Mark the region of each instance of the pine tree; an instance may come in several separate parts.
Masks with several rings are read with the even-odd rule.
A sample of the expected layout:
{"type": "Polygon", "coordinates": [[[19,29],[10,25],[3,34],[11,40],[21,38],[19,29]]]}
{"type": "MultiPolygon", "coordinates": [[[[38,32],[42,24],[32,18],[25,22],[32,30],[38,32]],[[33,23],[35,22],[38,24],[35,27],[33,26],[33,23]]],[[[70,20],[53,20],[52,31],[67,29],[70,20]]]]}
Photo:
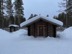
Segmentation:
{"type": "MultiPolygon", "coordinates": [[[[67,12],[66,13],[66,19],[65,17],[66,24],[65,22],[66,27],[72,26],[72,22],[71,24],[72,20],[72,0],[63,0],[63,2],[59,5],[61,5],[60,8],[63,7],[66,9],[61,8],[63,9],[63,12],[67,12]],[[65,10],[66,11],[64,11],[64,10],[65,10]]],[[[61,10],[60,9],[60,11],[61,11],[61,10]]]]}
{"type": "Polygon", "coordinates": [[[48,17],[49,17],[49,15],[45,16],[48,17]]]}
{"type": "Polygon", "coordinates": [[[62,26],[67,27],[70,25],[69,22],[71,20],[66,19],[69,18],[66,13],[62,12],[63,13],[59,13],[57,18],[57,16],[54,16],[55,19],[62,21],[64,25],[62,26]],[[69,25],[68,26],[68,24],[69,24],[69,25]]]}
{"type": "Polygon", "coordinates": [[[31,14],[29,18],[27,19],[30,19],[39,15],[35,14],[31,14]]]}
{"type": "Polygon", "coordinates": [[[72,26],[72,0],[65,0],[66,4],[65,2],[66,6],[65,4],[66,8],[65,12],[66,10],[66,18],[67,24],[66,22],[67,27],[72,26]]]}
{"type": "Polygon", "coordinates": [[[35,15],[33,17],[39,16],[37,14],[33,14],[35,15]]]}
{"type": "Polygon", "coordinates": [[[16,5],[14,7],[15,8],[15,21],[17,19],[18,21],[17,24],[20,25],[21,22],[21,18],[24,18],[24,22],[26,19],[24,18],[24,12],[23,11],[24,9],[22,5],[23,5],[23,1],[22,0],[15,0],[14,4],[16,5]],[[18,18],[18,19],[17,18],[18,18]]]}
{"type": "Polygon", "coordinates": [[[14,20],[13,13],[13,8],[12,10],[13,7],[12,0],[6,0],[6,6],[7,12],[6,10],[9,20],[10,18],[9,22],[10,20],[9,24],[14,24],[14,20]]]}
{"type": "Polygon", "coordinates": [[[4,16],[3,13],[4,15],[3,9],[4,11],[3,0],[0,0],[0,26],[1,24],[0,28],[3,28],[4,26],[4,21],[3,18],[4,20],[4,16]]]}
{"type": "Polygon", "coordinates": [[[30,19],[34,17],[34,15],[32,13],[28,19],[30,19]]]}

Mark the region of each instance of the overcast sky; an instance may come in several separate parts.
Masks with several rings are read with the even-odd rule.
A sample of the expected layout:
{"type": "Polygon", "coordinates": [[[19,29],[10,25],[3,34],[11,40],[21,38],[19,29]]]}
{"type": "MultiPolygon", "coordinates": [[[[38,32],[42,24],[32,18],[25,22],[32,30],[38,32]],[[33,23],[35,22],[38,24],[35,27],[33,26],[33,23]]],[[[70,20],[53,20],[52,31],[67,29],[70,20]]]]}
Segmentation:
{"type": "Polygon", "coordinates": [[[32,14],[40,14],[44,16],[46,16],[48,13],[50,17],[54,17],[53,16],[58,14],[58,10],[61,8],[58,7],[58,3],[62,1],[63,0],[23,0],[24,4],[24,10],[25,8],[24,13],[26,18],[28,18],[32,12],[32,14]]]}

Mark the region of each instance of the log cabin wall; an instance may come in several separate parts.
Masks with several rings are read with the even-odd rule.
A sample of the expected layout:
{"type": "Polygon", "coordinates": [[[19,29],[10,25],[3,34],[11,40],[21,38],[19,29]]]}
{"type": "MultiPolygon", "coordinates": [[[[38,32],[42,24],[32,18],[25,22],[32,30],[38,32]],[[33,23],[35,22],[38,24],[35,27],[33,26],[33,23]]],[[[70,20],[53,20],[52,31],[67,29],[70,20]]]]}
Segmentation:
{"type": "Polygon", "coordinates": [[[53,29],[54,31],[53,26],[53,25],[49,23],[48,24],[48,36],[52,37],[53,35],[53,31],[54,33],[53,29]]]}
{"type": "Polygon", "coordinates": [[[29,27],[31,36],[33,35],[33,29],[34,31],[33,25],[30,25],[30,29],[29,27]]]}
{"type": "Polygon", "coordinates": [[[54,25],[48,22],[42,21],[44,20],[40,20],[30,25],[30,34],[33,36],[42,36],[40,35],[45,36],[47,37],[48,36],[54,36],[55,34],[54,35],[55,31],[54,29],[55,29],[54,25]],[[43,26],[43,28],[42,28],[44,32],[40,31],[39,32],[39,27],[40,27],[43,26]]]}
{"type": "Polygon", "coordinates": [[[46,22],[40,20],[39,22],[36,23],[36,32],[38,36],[40,36],[40,33],[41,33],[41,35],[47,36],[47,26],[46,25],[47,25],[46,22]],[[42,28],[43,32],[42,31],[39,31],[39,27],[41,27],[42,28]],[[39,32],[41,32],[39,33],[39,32]],[[44,34],[43,34],[44,33],[44,34]]]}
{"type": "Polygon", "coordinates": [[[33,29],[31,25],[30,27],[30,33],[32,36],[33,33],[33,29]]]}
{"type": "Polygon", "coordinates": [[[36,36],[37,35],[36,31],[37,32],[36,24],[35,23],[31,25],[30,26],[30,33],[32,36],[36,36]]]}

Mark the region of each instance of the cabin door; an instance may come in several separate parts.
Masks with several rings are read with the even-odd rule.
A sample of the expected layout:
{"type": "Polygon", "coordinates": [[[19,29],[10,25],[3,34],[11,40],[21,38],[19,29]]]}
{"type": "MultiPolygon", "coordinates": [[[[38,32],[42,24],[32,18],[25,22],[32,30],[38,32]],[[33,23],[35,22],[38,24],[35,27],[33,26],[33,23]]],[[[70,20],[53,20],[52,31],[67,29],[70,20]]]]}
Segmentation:
{"type": "Polygon", "coordinates": [[[38,25],[38,36],[45,36],[46,34],[45,29],[46,29],[44,25],[40,25],[39,27],[38,25]]]}

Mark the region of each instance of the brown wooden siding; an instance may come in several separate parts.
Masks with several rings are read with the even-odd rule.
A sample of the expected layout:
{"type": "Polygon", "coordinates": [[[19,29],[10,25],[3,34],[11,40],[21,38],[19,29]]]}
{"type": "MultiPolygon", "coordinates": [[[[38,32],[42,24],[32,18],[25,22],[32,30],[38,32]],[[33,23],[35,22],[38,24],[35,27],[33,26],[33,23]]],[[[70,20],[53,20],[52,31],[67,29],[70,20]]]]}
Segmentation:
{"type": "Polygon", "coordinates": [[[52,24],[48,24],[48,34],[49,36],[53,36],[53,25],[52,24]]]}
{"type": "Polygon", "coordinates": [[[45,22],[46,21],[40,20],[30,25],[30,34],[34,36],[41,36],[42,35],[44,36],[47,37],[47,36],[55,36],[56,35],[55,33],[56,33],[55,27],[56,28],[56,26],[48,22],[45,22]],[[43,31],[42,30],[41,31],[39,29],[40,26],[43,29],[43,31]],[[41,32],[39,33],[39,32],[41,32]],[[41,26],[42,26],[42,27],[41,26]],[[44,31],[44,32],[43,31],[44,31]],[[42,34],[43,33],[43,34],[42,34]],[[40,35],[41,34],[41,35],[40,35]]]}

